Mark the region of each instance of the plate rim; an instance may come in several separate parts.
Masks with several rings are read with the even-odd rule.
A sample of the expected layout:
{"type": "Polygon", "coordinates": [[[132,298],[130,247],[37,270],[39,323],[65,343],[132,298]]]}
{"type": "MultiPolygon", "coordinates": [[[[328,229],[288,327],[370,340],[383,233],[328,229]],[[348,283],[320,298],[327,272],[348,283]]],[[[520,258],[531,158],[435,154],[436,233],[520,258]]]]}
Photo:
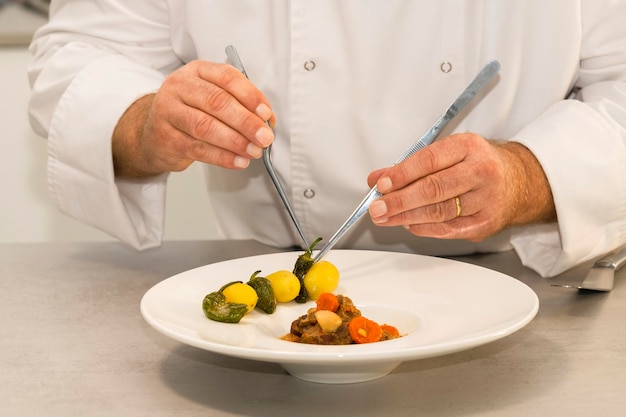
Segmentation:
{"type": "MultiPolygon", "coordinates": [[[[337,348],[337,346],[323,346],[307,345],[315,351],[273,351],[265,349],[224,344],[187,336],[176,332],[151,315],[146,306],[148,300],[159,287],[185,276],[203,270],[222,266],[229,263],[253,261],[257,259],[293,255],[295,259],[300,252],[288,251],[248,256],[215,262],[199,266],[180,272],[160,281],[147,290],[140,300],[140,309],[143,319],[156,331],[176,341],[208,351],[228,356],[260,361],[287,364],[353,365],[364,361],[383,362],[401,362],[428,358],[453,353],[487,344],[503,338],[517,332],[533,320],[539,309],[539,299],[536,293],[526,284],[516,278],[498,271],[481,266],[453,259],[410,253],[374,250],[336,249],[328,253],[338,256],[348,256],[355,253],[360,255],[364,253],[389,256],[426,258],[433,262],[462,264],[466,267],[485,271],[491,274],[499,275],[507,279],[509,283],[514,283],[530,297],[532,306],[523,318],[519,318],[515,323],[497,332],[491,332],[486,335],[476,335],[472,337],[464,337],[458,340],[404,348],[391,354],[383,354],[375,349],[367,349],[367,345],[350,345],[351,351],[321,351],[325,348],[337,348]]],[[[394,343],[393,340],[379,343],[394,343]]]]}

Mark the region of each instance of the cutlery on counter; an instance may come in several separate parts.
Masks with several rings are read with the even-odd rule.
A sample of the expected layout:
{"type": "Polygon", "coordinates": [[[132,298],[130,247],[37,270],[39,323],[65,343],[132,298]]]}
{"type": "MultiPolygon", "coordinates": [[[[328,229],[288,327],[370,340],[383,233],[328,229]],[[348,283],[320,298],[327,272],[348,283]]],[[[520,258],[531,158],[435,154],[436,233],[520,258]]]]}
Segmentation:
{"type": "Polygon", "coordinates": [[[564,283],[558,283],[550,284],[553,286],[569,288],[576,288],[580,290],[587,290],[603,292],[608,292],[612,290],[614,285],[614,276],[617,271],[626,264],[626,245],[596,261],[584,279],[580,284],[564,283]]]}

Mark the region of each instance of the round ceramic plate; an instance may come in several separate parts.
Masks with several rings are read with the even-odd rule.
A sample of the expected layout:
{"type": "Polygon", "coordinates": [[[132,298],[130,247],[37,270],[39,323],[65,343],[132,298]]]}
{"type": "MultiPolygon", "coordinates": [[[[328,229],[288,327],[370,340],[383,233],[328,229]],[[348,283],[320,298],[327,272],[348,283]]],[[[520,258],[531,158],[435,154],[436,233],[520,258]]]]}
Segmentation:
{"type": "Polygon", "coordinates": [[[159,332],[181,342],[206,350],[235,357],[279,363],[292,375],[303,380],[322,383],[347,383],[367,381],[385,376],[402,362],[441,355],[475,347],[504,337],[520,329],[532,320],[538,309],[538,298],[530,288],[514,278],[492,270],[456,261],[419,255],[376,251],[333,250],[324,258],[338,266],[341,276],[339,286],[335,293],[349,296],[365,316],[375,321],[392,325],[398,328],[403,337],[388,341],[358,345],[336,346],[316,346],[284,341],[279,338],[290,331],[291,322],[314,306],[314,302],[299,304],[294,302],[278,304],[276,313],[269,315],[255,309],[236,324],[219,323],[205,318],[201,306],[204,296],[231,281],[247,281],[254,271],[261,270],[261,276],[282,269],[292,270],[299,252],[290,252],[242,258],[208,265],[178,274],[159,283],[146,292],[141,302],[141,312],[146,321],[159,332]]]}

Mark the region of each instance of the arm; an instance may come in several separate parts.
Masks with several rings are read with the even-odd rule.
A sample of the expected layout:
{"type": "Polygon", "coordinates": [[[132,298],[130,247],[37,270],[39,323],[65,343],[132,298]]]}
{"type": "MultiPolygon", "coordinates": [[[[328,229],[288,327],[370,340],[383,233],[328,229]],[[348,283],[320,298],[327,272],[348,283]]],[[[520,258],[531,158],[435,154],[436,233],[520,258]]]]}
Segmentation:
{"type": "Polygon", "coordinates": [[[518,230],[512,242],[524,263],[536,269],[544,275],[555,275],[581,262],[593,259],[626,243],[626,117],[626,25],[626,2],[582,1],[582,34],[580,68],[577,86],[581,88],[578,100],[564,100],[556,103],[516,134],[515,138],[529,148],[541,164],[552,187],[559,227],[540,227],[518,230]]]}
{"type": "Polygon", "coordinates": [[[31,45],[32,60],[28,70],[33,92],[29,106],[31,124],[38,133],[48,138],[48,185],[52,199],[61,211],[80,221],[100,229],[137,248],[145,248],[159,244],[163,225],[166,176],[162,175],[146,180],[115,181],[112,163],[111,138],[115,124],[128,105],[139,97],[156,90],[163,80],[168,69],[181,64],[167,44],[168,30],[165,2],[136,2],[124,3],[110,0],[101,2],[56,1],[52,3],[49,23],[37,32],[31,45]],[[151,208],[149,212],[142,210],[146,205],[151,208]],[[145,45],[140,49],[132,45],[145,45]],[[139,64],[148,61],[150,65],[139,64]]]}
{"type": "MultiPolygon", "coordinates": [[[[234,82],[203,69],[211,64],[194,62],[185,67],[172,49],[167,4],[163,2],[123,2],[115,0],[97,2],[76,2],[59,0],[52,3],[50,22],[34,36],[31,48],[33,59],[29,68],[29,75],[33,90],[29,111],[33,128],[49,140],[48,180],[51,196],[60,210],[78,220],[98,228],[137,248],[159,245],[163,229],[165,193],[167,172],[184,169],[193,159],[233,168],[245,166],[249,157],[257,157],[262,141],[253,146],[243,141],[245,135],[255,141],[256,130],[269,115],[260,118],[246,110],[247,116],[241,116],[242,108],[230,115],[230,126],[247,117],[252,123],[231,136],[236,138],[231,144],[215,142],[219,136],[209,135],[205,141],[192,140],[203,134],[193,135],[194,129],[216,129],[215,119],[226,117],[207,109],[205,120],[189,116],[192,106],[180,106],[180,111],[171,113],[169,103],[191,98],[174,92],[181,86],[188,89],[200,81],[215,81],[212,85],[235,89],[234,97],[256,110],[261,99],[258,92],[248,95],[254,88],[234,68],[222,64],[210,67],[224,70],[234,82]],[[179,117],[168,120],[164,115],[179,117]]],[[[213,105],[223,105],[224,97],[230,95],[218,94],[213,105]]],[[[202,103],[194,107],[202,109],[202,103]]]]}
{"type": "Polygon", "coordinates": [[[563,100],[555,102],[510,137],[512,142],[502,145],[491,143],[473,135],[458,137],[453,147],[446,144],[452,138],[446,138],[432,145],[430,150],[411,160],[417,167],[398,166],[390,168],[383,177],[379,170],[370,176],[370,185],[377,181],[379,186],[387,191],[381,199],[392,213],[384,214],[373,203],[371,215],[374,221],[382,225],[403,224],[419,235],[443,237],[461,237],[478,240],[515,225],[512,243],[525,264],[545,276],[555,275],[581,262],[592,259],[626,242],[626,93],[626,4],[583,1],[580,13],[583,32],[581,36],[580,63],[576,85],[581,87],[580,100],[563,100]],[[385,188],[385,175],[408,186],[401,193],[392,182],[392,188],[385,188]],[[463,217],[456,219],[455,195],[460,195],[463,217]],[[473,220],[462,218],[469,214],[473,220]]]}

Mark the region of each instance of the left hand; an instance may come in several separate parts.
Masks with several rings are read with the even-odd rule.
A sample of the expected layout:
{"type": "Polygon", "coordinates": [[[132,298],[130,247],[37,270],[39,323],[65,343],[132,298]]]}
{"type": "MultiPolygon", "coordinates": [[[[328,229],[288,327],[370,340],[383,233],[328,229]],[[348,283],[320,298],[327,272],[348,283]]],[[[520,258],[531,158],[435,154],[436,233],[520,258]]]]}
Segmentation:
{"type": "Polygon", "coordinates": [[[381,226],[403,226],[415,235],[445,239],[465,239],[478,242],[512,226],[540,222],[555,221],[556,215],[550,186],[541,166],[530,150],[517,142],[500,142],[488,141],[477,134],[465,133],[442,138],[397,165],[372,172],[368,178],[369,187],[376,185],[383,195],[370,205],[369,212],[374,223],[381,226]]]}

